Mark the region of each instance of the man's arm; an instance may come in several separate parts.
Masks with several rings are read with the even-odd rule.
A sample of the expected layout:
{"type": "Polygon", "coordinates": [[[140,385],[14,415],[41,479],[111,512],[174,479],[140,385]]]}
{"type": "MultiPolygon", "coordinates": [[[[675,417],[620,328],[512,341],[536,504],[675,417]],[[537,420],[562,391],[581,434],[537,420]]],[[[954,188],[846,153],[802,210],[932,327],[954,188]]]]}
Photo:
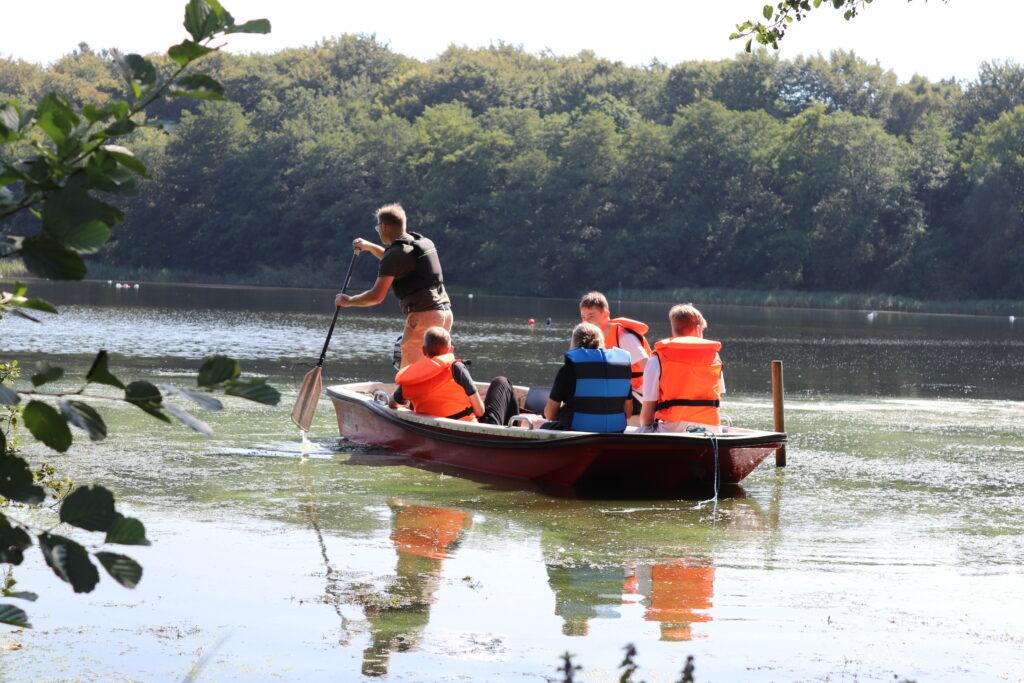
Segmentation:
{"type": "Polygon", "coordinates": [[[406,406],[408,402],[402,394],[402,388],[400,384],[389,399],[389,408],[395,409],[406,406]]]}
{"type": "Polygon", "coordinates": [[[470,400],[472,410],[474,415],[479,418],[483,416],[485,412],[485,406],[468,369],[460,360],[453,364],[451,369],[454,380],[463,388],[470,400]]]}
{"type": "Polygon", "coordinates": [[[479,393],[479,392],[473,394],[469,397],[474,415],[479,418],[483,416],[485,412],[485,407],[479,393]]]}
{"type": "Polygon", "coordinates": [[[571,399],[574,395],[575,383],[575,379],[574,374],[568,362],[560,367],[557,373],[549,393],[549,398],[543,410],[543,414],[546,419],[554,421],[558,419],[558,414],[562,403],[571,399]]]}
{"type": "Polygon", "coordinates": [[[654,355],[645,366],[642,389],[643,393],[643,399],[640,417],[641,426],[648,426],[654,423],[657,403],[660,398],[660,359],[654,355]]]}
{"type": "Polygon", "coordinates": [[[366,251],[371,253],[379,260],[382,258],[385,251],[385,247],[376,244],[362,238],[357,238],[353,240],[353,248],[357,251],[366,251]]]}
{"type": "Polygon", "coordinates": [[[550,399],[548,399],[543,412],[544,416],[547,420],[553,421],[557,420],[560,403],[550,399]]]}
{"type": "Polygon", "coordinates": [[[649,426],[653,424],[656,412],[656,401],[643,401],[640,417],[641,426],[649,426]]]}
{"type": "Polygon", "coordinates": [[[372,306],[381,303],[386,297],[388,291],[394,279],[394,276],[379,276],[372,287],[368,290],[356,295],[348,295],[341,293],[337,295],[335,300],[336,306],[344,307],[353,306],[372,306]]]}
{"type": "Polygon", "coordinates": [[[646,366],[649,357],[640,340],[634,333],[627,331],[619,334],[619,347],[626,351],[630,354],[631,364],[639,364],[642,370],[646,366]]]}

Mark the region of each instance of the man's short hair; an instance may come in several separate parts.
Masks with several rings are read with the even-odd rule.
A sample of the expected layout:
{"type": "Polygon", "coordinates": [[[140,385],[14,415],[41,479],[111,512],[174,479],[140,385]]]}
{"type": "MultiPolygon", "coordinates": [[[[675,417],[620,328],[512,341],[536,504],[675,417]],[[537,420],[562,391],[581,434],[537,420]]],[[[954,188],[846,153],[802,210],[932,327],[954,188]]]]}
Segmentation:
{"type": "Polygon", "coordinates": [[[375,215],[377,221],[391,228],[400,228],[403,233],[406,229],[406,215],[402,206],[397,203],[392,203],[381,207],[376,210],[375,215]]]}
{"type": "Polygon", "coordinates": [[[584,295],[581,300],[579,306],[581,308],[597,308],[606,312],[610,310],[609,304],[607,298],[601,292],[593,291],[584,295]]]}
{"type": "Polygon", "coordinates": [[[688,330],[692,328],[705,329],[707,325],[706,321],[698,309],[697,309],[690,303],[673,306],[669,313],[669,317],[673,332],[677,334],[688,330]]]}
{"type": "Polygon", "coordinates": [[[587,322],[580,322],[572,331],[571,349],[581,348],[596,349],[602,348],[604,344],[604,340],[602,332],[597,326],[587,322]]]}
{"type": "Polygon", "coordinates": [[[438,326],[433,326],[425,331],[423,345],[428,356],[432,357],[443,354],[451,348],[451,338],[449,333],[444,327],[438,326]]]}

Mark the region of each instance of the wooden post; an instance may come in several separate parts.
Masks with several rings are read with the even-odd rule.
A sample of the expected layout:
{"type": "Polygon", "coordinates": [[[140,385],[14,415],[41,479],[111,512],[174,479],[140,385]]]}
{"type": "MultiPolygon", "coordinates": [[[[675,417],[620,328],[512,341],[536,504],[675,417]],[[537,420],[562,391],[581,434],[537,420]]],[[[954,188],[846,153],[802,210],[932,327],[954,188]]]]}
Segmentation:
{"type": "MultiPolygon", "coordinates": [[[[785,432],[784,406],[783,365],[782,360],[773,360],[771,363],[772,385],[773,404],[774,414],[774,430],[777,432],[785,432]]],[[[777,467],[786,467],[786,447],[784,443],[780,448],[778,448],[775,455],[777,467]]]]}

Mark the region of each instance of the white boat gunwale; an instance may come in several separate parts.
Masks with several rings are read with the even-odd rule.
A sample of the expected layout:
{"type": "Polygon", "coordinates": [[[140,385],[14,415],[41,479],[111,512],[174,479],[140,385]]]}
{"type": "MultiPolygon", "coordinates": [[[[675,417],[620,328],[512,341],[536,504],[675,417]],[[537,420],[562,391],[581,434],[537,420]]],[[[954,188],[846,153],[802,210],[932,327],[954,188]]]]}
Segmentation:
{"type": "MultiPolygon", "coordinates": [[[[411,432],[437,440],[464,443],[496,449],[532,449],[537,447],[550,448],[577,445],[590,441],[597,441],[607,446],[635,444],[640,440],[646,445],[663,444],[674,444],[680,447],[704,447],[713,435],[721,446],[752,446],[785,442],[787,434],[733,427],[727,432],[720,431],[701,433],[675,432],[637,433],[634,426],[621,433],[605,433],[519,428],[464,421],[427,415],[407,410],[395,410],[372,399],[373,391],[393,391],[394,385],[380,382],[362,382],[325,387],[325,393],[333,400],[359,404],[390,422],[398,424],[411,432]]],[[[516,386],[517,395],[522,396],[528,389],[516,386]]],[[[478,384],[483,391],[487,385],[478,384]]]]}

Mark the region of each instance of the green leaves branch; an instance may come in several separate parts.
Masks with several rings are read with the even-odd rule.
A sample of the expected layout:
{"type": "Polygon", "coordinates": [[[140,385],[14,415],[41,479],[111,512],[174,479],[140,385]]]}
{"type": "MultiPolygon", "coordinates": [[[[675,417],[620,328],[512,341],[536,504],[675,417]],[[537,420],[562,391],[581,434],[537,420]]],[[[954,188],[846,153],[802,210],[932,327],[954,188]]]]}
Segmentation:
{"type": "Polygon", "coordinates": [[[783,38],[789,25],[796,21],[802,21],[812,9],[817,9],[823,4],[837,10],[843,10],[844,20],[851,20],[874,0],[783,0],[774,5],[768,3],[762,7],[763,23],[760,19],[749,20],[737,25],[736,30],[730,35],[730,39],[748,38],[744,48],[747,53],[751,52],[753,41],[778,50],[778,44],[783,38]]]}
{"type": "MultiPolygon", "coordinates": [[[[117,197],[135,194],[137,178],[149,178],[147,167],[127,148],[113,141],[143,126],[162,128],[165,124],[142,120],[143,111],[161,97],[224,99],[223,86],[206,74],[185,72],[198,60],[220,49],[210,43],[219,36],[235,33],[269,33],[271,24],[264,19],[238,24],[217,0],[188,0],[183,24],[191,37],[166,52],[177,67],[163,79],[156,65],[141,55],[113,53],[128,90],[126,99],[76,109],[64,94],[53,92],[43,96],[32,109],[11,100],[0,102],[0,143],[25,152],[20,158],[0,165],[0,221],[26,211],[40,221],[40,232],[28,236],[0,233],[0,258],[20,258],[29,272],[49,280],[80,280],[88,270],[81,255],[94,253],[105,244],[124,215],[118,208],[94,196],[100,193],[117,197]]],[[[126,384],[110,372],[107,351],[99,351],[80,390],[46,394],[35,389],[63,378],[64,369],[42,364],[31,378],[33,390],[17,390],[11,385],[18,372],[16,363],[0,364],[0,524],[0,563],[20,565],[26,549],[37,543],[48,566],[76,592],[90,592],[100,577],[87,549],[74,540],[11,519],[6,513],[12,504],[39,506],[47,497],[45,485],[60,495],[65,489],[45,483],[47,465],[34,475],[26,461],[15,453],[15,434],[20,419],[36,439],[58,452],[67,452],[73,441],[71,427],[82,430],[95,442],[107,437],[107,424],[87,400],[111,400],[128,402],[157,419],[171,423],[170,415],[203,434],[213,434],[208,425],[164,398],[166,393],[192,400],[205,410],[221,410],[221,402],[207,393],[213,390],[274,406],[281,395],[263,379],[241,379],[241,367],[234,360],[220,355],[203,362],[195,392],[138,380],[126,384]],[[108,386],[124,392],[122,396],[88,395],[83,392],[91,383],[108,386]],[[31,400],[20,406],[23,396],[31,400]],[[56,400],[56,408],[45,399],[56,400]]],[[[106,544],[149,545],[142,522],[116,512],[113,493],[100,486],[77,487],[59,501],[59,521],[86,531],[104,533],[106,544]]],[[[115,581],[131,589],[142,579],[142,566],[125,555],[102,550],[90,553],[115,581]]],[[[25,309],[57,313],[50,303],[26,296],[27,286],[17,282],[12,292],[0,292],[0,320],[8,313],[36,321],[25,309]]],[[[0,604],[0,623],[30,628],[27,613],[13,604],[0,604]]],[[[2,587],[2,597],[34,601],[34,593],[13,591],[14,581],[10,576],[2,587]]]]}
{"type": "MultiPolygon", "coordinates": [[[[58,452],[66,452],[74,441],[70,427],[82,430],[95,442],[107,437],[107,426],[98,411],[82,399],[124,401],[156,418],[169,423],[171,415],[201,434],[212,435],[209,425],[163,398],[170,395],[186,398],[208,411],[222,410],[223,403],[209,393],[215,391],[275,406],[281,395],[262,378],[242,379],[240,364],[225,356],[215,356],[201,363],[195,391],[137,379],[127,384],[110,372],[108,352],[100,350],[86,375],[83,387],[75,392],[45,393],[34,390],[64,377],[64,369],[43,364],[31,378],[33,390],[18,390],[0,382],[0,406],[17,407],[24,396],[32,398],[21,410],[22,421],[34,438],[58,452]],[[84,389],[93,383],[119,389],[124,396],[86,395],[84,389]],[[58,410],[43,399],[57,399],[58,410]]],[[[91,552],[74,540],[11,519],[6,513],[0,513],[0,563],[20,565],[26,549],[38,544],[48,566],[76,592],[89,592],[96,586],[100,575],[90,555],[121,585],[132,589],[142,577],[142,568],[133,558],[104,550],[91,552]]],[[[105,533],[104,544],[149,545],[142,522],[116,512],[113,493],[100,486],[79,486],[59,502],[59,521],[86,531],[105,533]]],[[[47,494],[25,460],[17,455],[0,429],[0,501],[35,506],[42,504],[47,494]]],[[[0,604],[0,623],[30,628],[26,612],[13,605],[0,604]]],[[[35,595],[4,590],[3,596],[31,600],[35,595]]]]}
{"type": "Polygon", "coordinates": [[[34,390],[19,390],[0,384],[0,405],[17,406],[23,396],[31,399],[23,410],[23,422],[34,437],[52,449],[64,453],[72,444],[71,426],[83,431],[95,442],[107,437],[107,427],[99,413],[87,402],[70,398],[106,401],[122,401],[131,404],[155,418],[170,424],[172,416],[203,435],[212,436],[212,431],[209,426],[180,407],[165,400],[165,396],[177,396],[193,402],[205,411],[219,411],[224,405],[208,392],[222,390],[225,394],[267,405],[277,405],[281,394],[263,378],[240,379],[241,367],[234,359],[223,356],[216,356],[205,360],[201,365],[197,379],[198,390],[181,389],[167,384],[156,385],[144,380],[136,380],[126,384],[110,372],[108,351],[100,350],[85,377],[85,384],[79,390],[54,393],[41,392],[34,389],[63,377],[64,369],[42,364],[31,378],[34,390]],[[91,384],[106,385],[122,391],[122,396],[86,394],[85,390],[91,384]],[[40,399],[58,399],[56,408],[40,399]]]}
{"type": "Polygon", "coordinates": [[[221,48],[210,44],[220,36],[236,33],[268,33],[271,25],[265,18],[238,24],[217,0],[191,0],[186,4],[184,26],[191,37],[166,52],[176,67],[163,79],[155,63],[138,54],[113,54],[128,91],[126,99],[112,101],[101,107],[86,105],[78,112],[65,95],[55,92],[43,96],[32,110],[12,100],[0,103],[0,145],[24,145],[30,154],[0,166],[0,220],[27,210],[41,220],[40,233],[28,236],[0,235],[0,258],[20,257],[31,274],[50,279],[79,280],[87,271],[81,255],[95,252],[108,241],[115,226],[123,219],[122,211],[92,195],[99,192],[116,197],[135,195],[137,177],[149,178],[146,167],[128,148],[112,142],[143,126],[162,128],[164,123],[141,121],[143,111],[162,96],[224,100],[223,85],[204,73],[186,73],[196,61],[221,48]]]}
{"type": "MultiPolygon", "coordinates": [[[[107,550],[91,551],[72,539],[52,533],[51,529],[37,529],[0,513],[0,562],[18,566],[24,561],[24,552],[37,544],[46,563],[57,576],[71,585],[75,593],[91,592],[100,580],[100,575],[90,556],[94,557],[113,579],[127,588],[134,588],[142,578],[142,567],[130,557],[107,550]]],[[[113,493],[101,486],[80,486],[65,497],[59,508],[60,522],[85,531],[105,533],[101,544],[146,546],[150,544],[141,521],[125,516],[116,510],[113,493]]],[[[0,494],[12,501],[30,504],[39,499],[37,492],[17,479],[0,476],[0,494]]],[[[0,604],[0,622],[25,628],[31,628],[26,612],[16,605],[0,604]]],[[[30,592],[12,590],[15,582],[9,576],[0,593],[3,597],[34,601],[38,596],[30,592]]],[[[10,454],[0,455],[0,472],[9,473],[11,461],[24,461],[10,454]]]]}

